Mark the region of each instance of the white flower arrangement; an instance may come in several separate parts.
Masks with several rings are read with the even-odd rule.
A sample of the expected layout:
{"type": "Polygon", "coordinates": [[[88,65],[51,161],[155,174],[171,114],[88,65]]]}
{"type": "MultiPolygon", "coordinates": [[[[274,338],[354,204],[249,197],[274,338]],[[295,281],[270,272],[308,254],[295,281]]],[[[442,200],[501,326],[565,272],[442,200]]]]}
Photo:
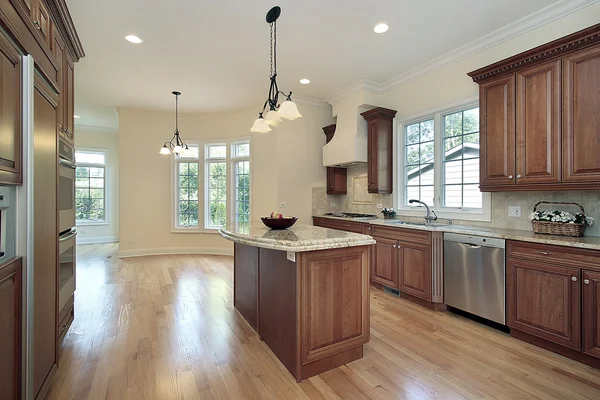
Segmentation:
{"type": "Polygon", "coordinates": [[[392,208],[383,208],[381,212],[385,216],[389,216],[394,217],[392,216],[396,215],[396,211],[392,208]]]}
{"type": "Polygon", "coordinates": [[[584,223],[589,226],[593,225],[594,221],[592,217],[586,216],[579,212],[580,213],[573,214],[569,212],[556,210],[546,210],[542,211],[535,211],[530,214],[529,219],[533,221],[552,222],[580,224],[584,223]]]}

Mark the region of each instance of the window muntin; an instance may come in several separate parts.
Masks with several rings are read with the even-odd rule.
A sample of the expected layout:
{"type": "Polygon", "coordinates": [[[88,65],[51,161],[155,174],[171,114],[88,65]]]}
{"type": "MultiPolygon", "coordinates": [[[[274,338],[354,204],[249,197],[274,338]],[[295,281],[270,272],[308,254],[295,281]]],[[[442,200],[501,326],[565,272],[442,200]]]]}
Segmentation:
{"type": "Polygon", "coordinates": [[[199,182],[198,177],[199,173],[197,160],[196,162],[182,162],[178,163],[178,187],[179,191],[178,212],[178,225],[182,227],[197,227],[199,222],[198,215],[198,202],[199,182]]]}
{"type": "Polygon", "coordinates": [[[442,118],[444,136],[443,141],[442,206],[446,208],[469,209],[481,209],[483,205],[483,196],[479,189],[479,150],[480,146],[479,123],[479,107],[469,109],[445,115],[442,118]]]}
{"type": "Polygon", "coordinates": [[[404,205],[409,206],[408,200],[412,199],[418,199],[432,206],[434,203],[434,188],[435,148],[434,144],[435,132],[433,118],[415,123],[406,126],[404,132],[404,194],[404,205]]]}
{"type": "Polygon", "coordinates": [[[75,201],[76,219],[77,223],[101,223],[106,222],[106,153],[102,152],[84,151],[75,151],[75,158],[77,166],[76,170],[75,191],[75,201]]]}

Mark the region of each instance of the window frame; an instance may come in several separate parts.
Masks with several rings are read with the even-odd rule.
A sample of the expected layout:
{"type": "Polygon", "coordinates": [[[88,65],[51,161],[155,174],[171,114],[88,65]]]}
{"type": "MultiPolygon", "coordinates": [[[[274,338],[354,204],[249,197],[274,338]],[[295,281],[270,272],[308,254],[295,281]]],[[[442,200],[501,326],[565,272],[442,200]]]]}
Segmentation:
{"type": "Polygon", "coordinates": [[[249,196],[248,203],[249,217],[248,215],[249,223],[252,219],[252,168],[253,164],[251,158],[253,153],[251,143],[249,140],[239,140],[237,141],[232,141],[229,145],[230,156],[229,159],[230,160],[229,167],[231,171],[231,183],[232,203],[231,212],[228,216],[229,220],[238,223],[236,207],[237,201],[236,171],[235,166],[237,162],[249,161],[248,173],[249,177],[249,196]],[[248,156],[235,156],[233,153],[234,146],[248,142],[250,151],[248,156]]]}
{"type": "Polygon", "coordinates": [[[491,194],[486,192],[482,193],[482,209],[443,207],[444,153],[444,131],[443,118],[447,115],[479,107],[478,97],[455,105],[439,109],[408,118],[396,124],[396,131],[394,135],[394,168],[398,177],[394,182],[399,189],[394,196],[394,206],[400,214],[408,216],[424,216],[424,210],[419,207],[405,205],[405,182],[406,176],[405,165],[405,130],[407,126],[432,119],[434,120],[434,204],[432,208],[440,218],[491,222],[491,194]]]}
{"type": "MultiPolygon", "coordinates": [[[[104,168],[104,186],[103,190],[104,196],[104,220],[100,221],[78,220],[76,218],[76,226],[108,226],[110,223],[110,207],[109,200],[110,196],[108,184],[109,179],[108,178],[109,150],[105,149],[81,147],[76,147],[74,150],[74,156],[78,153],[99,154],[104,155],[104,164],[90,163],[76,163],[76,167],[100,167],[104,168]]],[[[76,191],[74,197],[76,202],[76,191]]],[[[75,191],[76,189],[76,181],[75,183],[75,191]]],[[[76,208],[76,204],[73,206],[76,208]]]]}
{"type": "Polygon", "coordinates": [[[235,192],[233,170],[234,160],[231,156],[233,145],[246,142],[250,145],[250,156],[245,158],[250,162],[250,221],[252,217],[252,185],[253,143],[251,136],[205,139],[184,139],[191,146],[198,146],[198,158],[177,158],[171,153],[171,201],[171,233],[201,233],[218,234],[220,227],[210,227],[206,225],[209,210],[208,205],[207,179],[208,179],[207,161],[225,160],[227,166],[226,183],[227,192],[226,201],[226,217],[228,223],[234,220],[235,192]],[[198,163],[198,177],[199,181],[198,188],[198,226],[179,226],[179,189],[178,164],[182,162],[189,162],[191,159],[198,163]],[[226,158],[207,159],[207,145],[226,145],[226,158]]]}
{"type": "Polygon", "coordinates": [[[231,173],[232,173],[230,165],[231,146],[226,142],[216,142],[212,143],[205,143],[203,148],[204,160],[203,158],[204,168],[204,183],[203,187],[204,193],[204,201],[203,208],[204,218],[204,230],[218,230],[220,226],[209,225],[210,217],[210,191],[208,186],[209,184],[209,170],[208,165],[214,163],[225,164],[226,171],[225,176],[226,199],[225,200],[225,215],[226,221],[230,221],[230,208],[229,204],[231,201],[230,191],[231,173]],[[215,157],[209,158],[209,148],[212,146],[223,146],[226,150],[225,157],[215,157]]]}

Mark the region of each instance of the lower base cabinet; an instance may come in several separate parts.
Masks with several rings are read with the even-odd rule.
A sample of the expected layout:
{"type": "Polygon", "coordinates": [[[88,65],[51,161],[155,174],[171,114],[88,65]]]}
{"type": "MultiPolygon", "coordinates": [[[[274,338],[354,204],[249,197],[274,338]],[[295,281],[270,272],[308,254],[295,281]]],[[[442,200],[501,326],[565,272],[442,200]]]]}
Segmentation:
{"type": "Polygon", "coordinates": [[[372,257],[373,257],[371,270],[371,281],[391,288],[398,289],[397,245],[397,241],[395,240],[384,238],[376,238],[375,250],[372,257]]]}
{"type": "Polygon", "coordinates": [[[513,241],[509,241],[507,247],[507,293],[508,323],[512,335],[523,339],[569,357],[600,368],[600,251],[513,241]]]}
{"type": "Polygon", "coordinates": [[[583,318],[584,322],[583,327],[584,339],[583,350],[585,354],[595,357],[600,358],[600,271],[595,272],[589,271],[583,271],[583,318]]]}
{"type": "Polygon", "coordinates": [[[427,301],[432,301],[432,248],[428,245],[421,245],[409,243],[399,242],[397,255],[398,259],[397,263],[398,269],[398,287],[399,291],[427,301]]]}
{"type": "Polygon", "coordinates": [[[22,304],[21,298],[22,276],[22,268],[21,259],[19,258],[0,267],[0,387],[2,393],[0,397],[4,399],[21,399],[21,326],[22,304]]]}

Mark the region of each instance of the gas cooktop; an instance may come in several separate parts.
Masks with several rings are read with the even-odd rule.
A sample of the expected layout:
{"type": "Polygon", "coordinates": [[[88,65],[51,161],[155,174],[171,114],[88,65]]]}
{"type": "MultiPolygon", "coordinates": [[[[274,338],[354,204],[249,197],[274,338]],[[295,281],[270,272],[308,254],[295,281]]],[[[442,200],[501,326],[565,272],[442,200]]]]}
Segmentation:
{"type": "Polygon", "coordinates": [[[362,219],[370,219],[377,218],[377,216],[376,215],[368,214],[355,213],[345,212],[335,212],[331,213],[327,213],[323,214],[326,216],[330,216],[343,218],[362,219]]]}

